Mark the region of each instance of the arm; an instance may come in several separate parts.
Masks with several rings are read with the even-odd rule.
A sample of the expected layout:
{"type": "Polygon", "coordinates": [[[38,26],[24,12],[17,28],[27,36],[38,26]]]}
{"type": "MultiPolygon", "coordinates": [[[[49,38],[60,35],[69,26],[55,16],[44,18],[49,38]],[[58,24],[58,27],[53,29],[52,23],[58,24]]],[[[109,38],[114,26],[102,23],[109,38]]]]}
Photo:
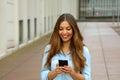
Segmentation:
{"type": "Polygon", "coordinates": [[[57,76],[57,74],[55,70],[53,70],[49,72],[48,75],[48,80],[51,80],[57,76]]]}
{"type": "Polygon", "coordinates": [[[85,80],[85,76],[79,73],[76,73],[73,69],[70,74],[74,80],[85,80]]]}
{"type": "Polygon", "coordinates": [[[50,80],[54,79],[57,75],[62,73],[62,67],[58,67],[60,66],[57,64],[56,65],[56,69],[49,72],[48,75],[48,80],[50,80]]]}
{"type": "Polygon", "coordinates": [[[41,72],[41,80],[51,80],[56,77],[57,73],[56,74],[56,70],[52,70],[51,72],[51,69],[44,66],[45,63],[47,58],[46,54],[44,54],[42,62],[43,62],[41,72]]]}
{"type": "Polygon", "coordinates": [[[87,47],[84,47],[84,55],[86,59],[86,65],[82,72],[80,73],[83,74],[85,76],[85,80],[91,80],[91,59],[89,51],[87,47]]]}
{"type": "Polygon", "coordinates": [[[40,74],[41,76],[40,77],[41,79],[39,80],[48,80],[48,73],[50,72],[50,68],[44,66],[46,62],[49,49],[50,49],[50,46],[47,46],[45,49],[42,61],[42,66],[40,74]]]}
{"type": "Polygon", "coordinates": [[[51,80],[57,76],[57,74],[58,74],[62,73],[61,69],[62,68],[57,65],[59,64],[56,64],[56,69],[55,69],[51,71],[51,70],[50,66],[49,68],[44,66],[46,62],[48,54],[50,47],[50,45],[48,45],[45,49],[42,61],[41,75],[41,80],[51,80]]]}
{"type": "Polygon", "coordinates": [[[84,75],[79,73],[78,71],[78,73],[73,70],[70,66],[64,66],[62,70],[64,73],[69,74],[70,74],[73,79],[76,80],[85,80],[85,76],[84,75]]]}
{"type": "Polygon", "coordinates": [[[90,55],[87,55],[86,60],[86,65],[82,72],[80,73],[82,74],[78,73],[76,73],[73,69],[70,74],[74,80],[91,80],[91,76],[90,63],[90,55]]]}

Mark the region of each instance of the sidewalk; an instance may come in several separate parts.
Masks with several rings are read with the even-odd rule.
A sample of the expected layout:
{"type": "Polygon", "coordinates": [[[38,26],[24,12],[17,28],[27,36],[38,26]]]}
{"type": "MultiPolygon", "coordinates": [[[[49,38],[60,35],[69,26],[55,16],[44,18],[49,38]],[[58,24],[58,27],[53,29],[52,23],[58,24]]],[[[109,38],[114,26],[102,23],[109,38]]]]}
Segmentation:
{"type": "Polygon", "coordinates": [[[92,67],[92,80],[119,80],[120,78],[120,68],[119,70],[120,66],[120,35],[118,35],[110,26],[113,24],[111,23],[100,23],[92,22],[94,23],[90,22],[92,23],[87,22],[89,23],[83,23],[81,24],[79,23],[80,26],[84,26],[81,28],[83,29],[83,33],[85,40],[85,42],[89,49],[91,54],[91,59],[92,59],[91,63],[92,67]]]}
{"type": "MultiPolygon", "coordinates": [[[[92,80],[119,80],[120,78],[120,57],[120,35],[119,35],[110,27],[112,24],[113,23],[95,22],[83,22],[78,24],[84,37],[85,43],[89,49],[91,56],[92,75],[92,80]]],[[[45,46],[48,42],[50,37],[49,36],[51,35],[47,35],[35,43],[32,44],[14,53],[14,54],[7,57],[0,61],[0,80],[40,80],[40,71],[42,56],[44,49],[45,46]]]]}
{"type": "Polygon", "coordinates": [[[50,35],[51,34],[44,36],[43,38],[30,45],[26,46],[25,48],[18,51],[17,51],[11,55],[0,61],[0,80],[40,80],[40,71],[42,56],[44,49],[45,46],[48,42],[50,35]]]}

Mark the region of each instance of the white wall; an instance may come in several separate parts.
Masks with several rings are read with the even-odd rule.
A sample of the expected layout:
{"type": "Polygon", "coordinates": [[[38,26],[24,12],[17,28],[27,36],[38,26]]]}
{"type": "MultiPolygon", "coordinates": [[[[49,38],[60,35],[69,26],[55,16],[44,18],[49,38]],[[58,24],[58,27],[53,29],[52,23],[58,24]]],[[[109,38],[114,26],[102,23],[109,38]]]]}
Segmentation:
{"type": "Polygon", "coordinates": [[[6,1],[2,0],[0,2],[0,57],[3,57],[5,55],[6,51],[6,32],[5,32],[7,27],[7,23],[6,25],[7,21],[6,17],[7,13],[6,14],[7,10],[7,6],[6,1]]]}
{"type": "Polygon", "coordinates": [[[9,54],[6,53],[8,53],[7,49],[15,47],[15,34],[14,36],[15,32],[15,25],[16,21],[15,20],[15,16],[14,15],[16,14],[14,10],[15,5],[14,0],[1,0],[0,3],[1,4],[0,7],[0,12],[1,10],[0,17],[0,23],[1,21],[0,25],[0,29],[1,27],[0,32],[0,39],[1,37],[0,46],[0,58],[5,56],[9,54]]]}
{"type": "Polygon", "coordinates": [[[1,59],[6,56],[28,44],[36,40],[49,33],[53,30],[53,28],[58,17],[60,15],[63,13],[70,13],[74,15],[77,20],[78,16],[78,0],[43,0],[0,0],[0,35],[1,40],[0,41],[0,59],[1,59]],[[22,38],[22,42],[20,44],[19,41],[20,30],[19,27],[19,21],[22,20],[23,22],[22,38]],[[30,21],[30,38],[28,41],[28,18],[30,21]],[[37,24],[36,37],[35,34],[35,28],[34,21],[35,17],[37,20],[37,24]]]}

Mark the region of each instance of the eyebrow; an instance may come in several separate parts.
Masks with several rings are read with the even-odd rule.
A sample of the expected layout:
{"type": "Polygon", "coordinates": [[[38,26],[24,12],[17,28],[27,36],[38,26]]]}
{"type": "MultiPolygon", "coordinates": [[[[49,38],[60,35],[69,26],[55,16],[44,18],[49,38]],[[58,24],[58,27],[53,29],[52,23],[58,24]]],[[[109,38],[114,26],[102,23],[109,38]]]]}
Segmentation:
{"type": "MultiPolygon", "coordinates": [[[[72,27],[70,25],[66,27],[72,27]]],[[[58,26],[61,27],[63,26],[58,26]]]]}

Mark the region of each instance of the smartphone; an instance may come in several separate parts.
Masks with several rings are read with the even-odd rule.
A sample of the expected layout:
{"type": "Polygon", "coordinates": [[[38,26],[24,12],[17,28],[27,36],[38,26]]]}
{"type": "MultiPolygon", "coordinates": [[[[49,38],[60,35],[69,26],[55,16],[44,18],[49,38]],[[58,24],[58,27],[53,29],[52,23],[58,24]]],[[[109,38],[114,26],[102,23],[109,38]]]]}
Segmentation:
{"type": "Polygon", "coordinates": [[[59,60],[59,66],[68,66],[68,61],[66,60],[59,60]]]}

